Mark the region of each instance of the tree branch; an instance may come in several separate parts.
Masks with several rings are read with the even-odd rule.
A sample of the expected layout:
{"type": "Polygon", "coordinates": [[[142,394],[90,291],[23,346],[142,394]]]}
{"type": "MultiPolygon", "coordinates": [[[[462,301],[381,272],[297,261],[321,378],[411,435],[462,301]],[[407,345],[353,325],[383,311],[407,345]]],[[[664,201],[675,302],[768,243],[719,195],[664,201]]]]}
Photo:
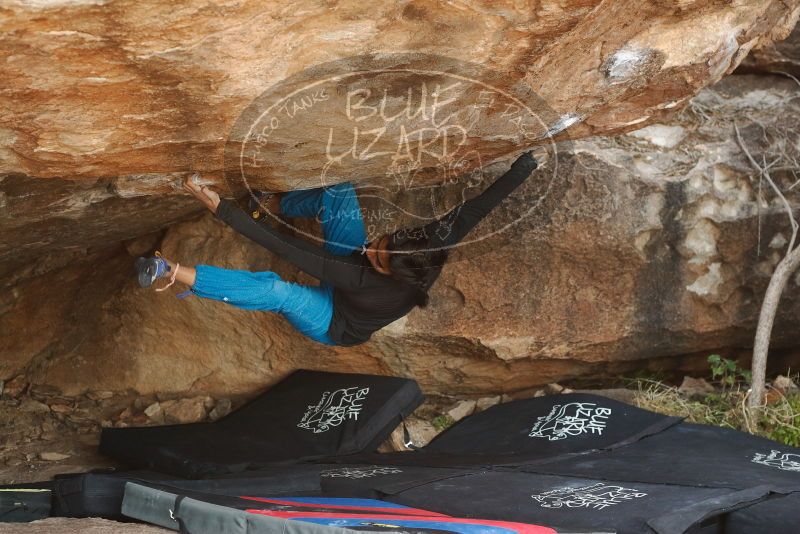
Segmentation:
{"type": "Polygon", "coordinates": [[[783,193],[774,181],[768,171],[769,166],[762,166],[758,164],[744,143],[741,136],[738,126],[734,120],[734,128],[736,133],[738,144],[747,157],[751,164],[760,174],[764,178],[765,178],[772,189],[781,201],[789,219],[792,230],[792,236],[789,243],[788,251],[793,250],[797,238],[799,225],[794,215],[793,210],[791,205],[783,193]]]}

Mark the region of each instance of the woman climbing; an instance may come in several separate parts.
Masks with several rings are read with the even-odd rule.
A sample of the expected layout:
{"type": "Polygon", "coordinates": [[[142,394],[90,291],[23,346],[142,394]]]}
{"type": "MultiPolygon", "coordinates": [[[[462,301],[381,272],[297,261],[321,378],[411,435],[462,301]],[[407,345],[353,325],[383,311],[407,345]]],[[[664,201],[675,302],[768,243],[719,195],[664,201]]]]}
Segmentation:
{"type": "Polygon", "coordinates": [[[285,234],[253,218],[231,200],[223,199],[207,186],[199,186],[189,179],[184,182],[184,188],[202,202],[220,219],[240,233],[290,262],[303,271],[321,281],[319,286],[304,285],[283,281],[276,273],[226,269],[207,265],[184,266],[161,257],[139,258],[135,264],[141,287],[150,287],[156,279],[163,277],[188,285],[192,293],[201,297],[223,301],[240,308],[281,313],[302,334],[323,344],[349,346],[364,343],[376,331],[407,314],[416,306],[425,307],[428,301],[428,290],[439,275],[448,255],[448,248],[457,243],[500,202],[521,184],[537,167],[536,160],[528,150],[515,160],[510,169],[478,196],[459,205],[441,218],[413,231],[399,231],[368,242],[355,189],[348,183],[322,188],[290,192],[269,199],[272,209],[290,217],[321,217],[325,245],[321,248],[299,238],[285,234]]]}

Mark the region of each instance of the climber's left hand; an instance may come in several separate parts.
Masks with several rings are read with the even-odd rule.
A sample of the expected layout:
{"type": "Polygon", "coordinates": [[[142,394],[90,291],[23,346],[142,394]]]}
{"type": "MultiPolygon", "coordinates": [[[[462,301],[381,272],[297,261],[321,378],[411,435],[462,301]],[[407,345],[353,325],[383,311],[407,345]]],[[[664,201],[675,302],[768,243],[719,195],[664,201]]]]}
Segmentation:
{"type": "Polygon", "coordinates": [[[216,213],[220,200],[219,195],[208,186],[201,186],[195,183],[196,182],[190,177],[184,180],[182,188],[191,194],[205,205],[212,213],[216,213]]]}

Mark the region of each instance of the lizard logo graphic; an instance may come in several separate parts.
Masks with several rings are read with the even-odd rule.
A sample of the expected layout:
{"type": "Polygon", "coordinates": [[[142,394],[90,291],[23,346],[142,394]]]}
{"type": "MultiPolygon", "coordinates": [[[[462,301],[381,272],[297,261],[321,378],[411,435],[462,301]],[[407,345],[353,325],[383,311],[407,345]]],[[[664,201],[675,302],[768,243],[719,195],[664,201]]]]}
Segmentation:
{"type": "Polygon", "coordinates": [[[570,437],[588,433],[601,434],[605,428],[612,409],[600,407],[593,403],[585,403],[575,402],[562,405],[555,405],[547,416],[539,417],[528,435],[532,437],[547,438],[551,441],[561,440],[570,437]]]}
{"type": "Polygon", "coordinates": [[[777,450],[771,450],[770,454],[755,453],[752,462],[780,469],[786,471],[791,471],[800,472],[800,455],[789,453],[783,453],[777,450]]]}
{"type": "Polygon", "coordinates": [[[341,425],[345,420],[352,419],[357,420],[366,398],[369,392],[369,388],[352,387],[339,389],[332,392],[327,391],[323,393],[319,402],[315,405],[309,405],[306,412],[297,426],[304,429],[311,430],[314,434],[325,432],[334,427],[341,425]]]}

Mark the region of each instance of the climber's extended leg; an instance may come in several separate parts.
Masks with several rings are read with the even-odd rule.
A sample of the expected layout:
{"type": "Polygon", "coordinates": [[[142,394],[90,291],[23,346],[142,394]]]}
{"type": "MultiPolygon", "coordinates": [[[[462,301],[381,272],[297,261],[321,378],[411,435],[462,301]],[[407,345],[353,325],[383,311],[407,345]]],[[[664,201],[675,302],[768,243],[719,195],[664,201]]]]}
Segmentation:
{"type": "Polygon", "coordinates": [[[182,265],[179,266],[171,261],[165,259],[169,266],[171,273],[177,269],[176,278],[177,281],[186,285],[190,286],[194,285],[196,277],[196,271],[194,267],[182,265]]]}
{"type": "Polygon", "coordinates": [[[325,344],[334,344],[327,335],[333,311],[333,292],[330,286],[309,286],[284,281],[276,273],[268,271],[260,272],[227,269],[206,265],[197,265],[195,280],[191,288],[192,293],[204,298],[222,301],[243,309],[275,312],[281,314],[301,333],[312,339],[325,344]]]}
{"type": "Polygon", "coordinates": [[[206,265],[191,267],[177,264],[158,256],[150,258],[141,258],[136,262],[140,284],[147,287],[160,277],[176,281],[190,286],[191,292],[201,297],[221,301],[243,309],[275,312],[281,314],[301,333],[321,343],[334,344],[327,335],[333,308],[333,292],[330,286],[309,286],[286,282],[275,273],[270,271],[258,272],[227,269],[206,265]]]}
{"type": "Polygon", "coordinates": [[[329,187],[295,191],[283,195],[280,202],[280,208],[282,213],[290,217],[315,217],[321,224],[325,241],[325,248],[331,253],[341,255],[348,255],[360,249],[368,241],[363,221],[360,205],[353,185],[349,183],[341,183],[329,187]]]}

